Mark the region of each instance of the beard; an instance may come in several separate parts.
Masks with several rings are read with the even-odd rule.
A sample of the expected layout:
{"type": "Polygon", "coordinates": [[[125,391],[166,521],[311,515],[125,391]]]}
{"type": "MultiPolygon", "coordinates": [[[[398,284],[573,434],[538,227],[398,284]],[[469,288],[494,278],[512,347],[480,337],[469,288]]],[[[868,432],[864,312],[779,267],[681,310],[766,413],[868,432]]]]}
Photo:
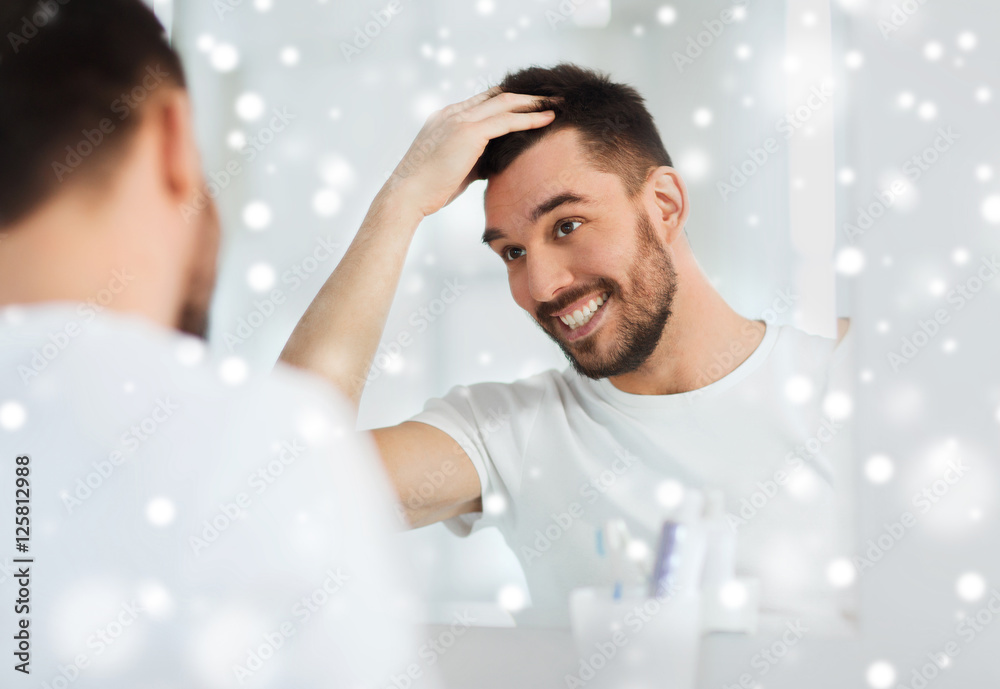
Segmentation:
{"type": "Polygon", "coordinates": [[[192,260],[187,279],[187,289],[177,319],[177,327],[180,331],[207,340],[210,306],[216,278],[216,266],[220,240],[220,221],[214,200],[209,199],[208,206],[199,213],[199,242],[192,260]]]}
{"type": "Polygon", "coordinates": [[[635,212],[638,243],[636,254],[628,272],[629,285],[627,290],[616,280],[603,278],[545,306],[544,311],[540,310],[535,322],[556,342],[578,374],[595,380],[632,372],[642,366],[656,349],[671,313],[671,307],[677,284],[677,276],[669,256],[656,237],[654,228],[645,211],[637,208],[635,212]],[[617,330],[603,335],[612,341],[602,348],[600,330],[609,330],[604,325],[578,342],[564,342],[551,314],[559,311],[575,301],[596,291],[607,292],[613,305],[617,330]]]}

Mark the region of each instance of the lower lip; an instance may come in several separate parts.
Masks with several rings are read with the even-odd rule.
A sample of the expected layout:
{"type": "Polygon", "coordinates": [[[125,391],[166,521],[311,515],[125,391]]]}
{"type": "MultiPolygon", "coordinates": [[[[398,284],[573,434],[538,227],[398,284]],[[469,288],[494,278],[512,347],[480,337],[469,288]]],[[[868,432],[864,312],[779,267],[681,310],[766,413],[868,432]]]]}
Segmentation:
{"type": "Polygon", "coordinates": [[[604,313],[611,298],[610,294],[598,310],[586,324],[575,329],[572,329],[560,320],[559,322],[564,330],[566,336],[566,340],[571,342],[586,336],[598,327],[603,319],[604,313]]]}

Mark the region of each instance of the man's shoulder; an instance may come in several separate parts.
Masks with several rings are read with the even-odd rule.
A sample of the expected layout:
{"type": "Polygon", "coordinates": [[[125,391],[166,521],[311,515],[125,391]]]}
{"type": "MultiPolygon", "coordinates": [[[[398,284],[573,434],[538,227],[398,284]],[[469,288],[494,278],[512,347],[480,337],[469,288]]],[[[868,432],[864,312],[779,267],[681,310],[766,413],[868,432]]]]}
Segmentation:
{"type": "Polygon", "coordinates": [[[448,396],[453,396],[477,399],[505,399],[517,402],[528,403],[536,401],[546,393],[555,391],[559,387],[565,385],[567,380],[566,371],[551,368],[533,374],[509,381],[482,381],[465,385],[455,385],[448,391],[448,396]]]}
{"type": "Polygon", "coordinates": [[[839,318],[837,322],[837,332],[832,336],[810,333],[790,325],[779,326],[775,347],[772,355],[788,362],[793,362],[800,366],[808,367],[812,365],[819,369],[827,370],[849,359],[854,340],[853,331],[848,318],[839,318]]]}
{"type": "Polygon", "coordinates": [[[27,397],[56,388],[67,396],[67,401],[83,404],[87,398],[100,398],[111,407],[128,407],[127,397],[134,390],[176,395],[193,414],[203,413],[221,421],[243,417],[242,412],[279,419],[307,408],[321,408],[328,414],[332,406],[341,417],[351,417],[345,396],[323,380],[280,363],[273,369],[255,364],[238,353],[213,354],[205,340],[157,325],[138,316],[105,312],[92,317],[68,304],[49,304],[4,314],[5,322],[0,340],[5,343],[3,357],[8,373],[21,380],[21,388],[27,397]]]}
{"type": "Polygon", "coordinates": [[[452,416],[457,414],[473,425],[491,422],[506,424],[516,419],[519,424],[523,422],[530,423],[546,398],[560,397],[567,384],[562,371],[553,368],[509,381],[484,381],[473,383],[452,385],[445,394],[427,399],[421,412],[414,417],[418,420],[442,414],[452,416]]]}
{"type": "Polygon", "coordinates": [[[845,344],[851,333],[849,318],[837,318],[836,333],[832,336],[811,333],[791,325],[778,325],[778,342],[781,346],[793,348],[802,351],[831,352],[845,344]]]}

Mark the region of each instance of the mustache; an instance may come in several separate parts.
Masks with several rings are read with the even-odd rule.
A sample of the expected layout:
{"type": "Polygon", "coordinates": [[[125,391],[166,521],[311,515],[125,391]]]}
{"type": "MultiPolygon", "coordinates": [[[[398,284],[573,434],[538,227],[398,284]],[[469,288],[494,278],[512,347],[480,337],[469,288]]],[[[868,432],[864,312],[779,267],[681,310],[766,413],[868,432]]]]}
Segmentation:
{"type": "Polygon", "coordinates": [[[576,301],[587,295],[596,292],[606,292],[610,294],[614,294],[618,291],[616,285],[607,280],[602,280],[594,284],[582,287],[559,297],[559,298],[541,305],[536,311],[537,316],[542,320],[553,317],[554,314],[564,309],[576,301]]]}

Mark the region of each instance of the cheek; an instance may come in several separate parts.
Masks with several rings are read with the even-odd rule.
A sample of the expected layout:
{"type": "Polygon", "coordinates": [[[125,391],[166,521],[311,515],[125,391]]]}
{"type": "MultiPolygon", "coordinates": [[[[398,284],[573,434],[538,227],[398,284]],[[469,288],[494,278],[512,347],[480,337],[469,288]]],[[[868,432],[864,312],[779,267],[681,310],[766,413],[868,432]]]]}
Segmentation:
{"type": "Polygon", "coordinates": [[[534,304],[529,292],[526,278],[521,274],[509,273],[508,280],[511,296],[517,305],[530,313],[534,314],[534,304]]]}
{"type": "Polygon", "coordinates": [[[607,277],[619,280],[631,264],[631,257],[626,248],[618,244],[612,245],[597,245],[582,247],[575,253],[572,266],[575,274],[581,276],[607,277]]]}

